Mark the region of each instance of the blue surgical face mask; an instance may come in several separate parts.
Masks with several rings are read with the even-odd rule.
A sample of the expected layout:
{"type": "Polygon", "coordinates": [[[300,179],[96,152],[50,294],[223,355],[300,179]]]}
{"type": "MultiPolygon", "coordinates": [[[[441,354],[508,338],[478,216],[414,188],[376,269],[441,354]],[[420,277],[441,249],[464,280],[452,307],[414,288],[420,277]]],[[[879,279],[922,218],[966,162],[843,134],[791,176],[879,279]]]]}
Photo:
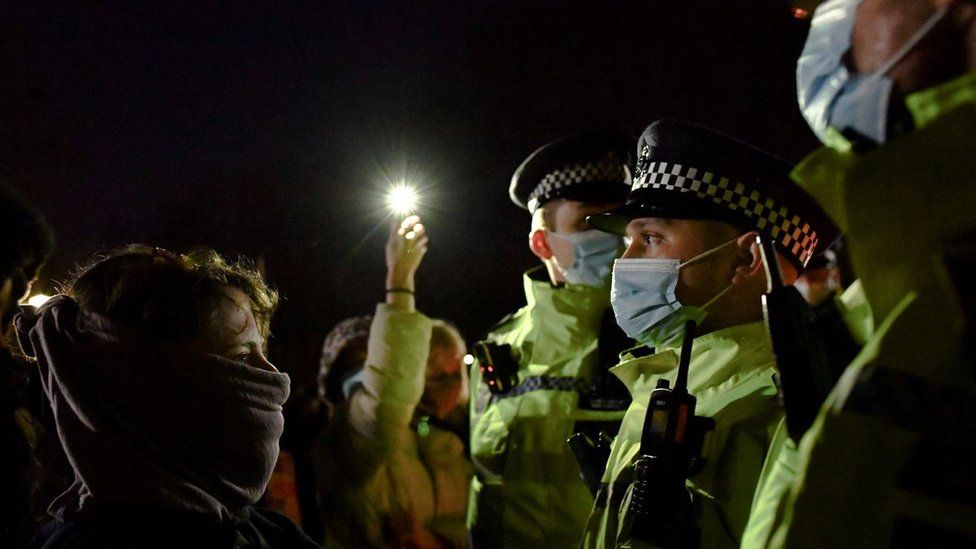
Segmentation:
{"type": "Polygon", "coordinates": [[[699,325],[706,316],[706,308],[725,294],[732,285],[726,287],[706,303],[700,306],[685,306],[678,301],[675,292],[681,268],[700,261],[737,241],[736,238],[696,256],[683,263],[676,259],[619,259],[614,262],[611,289],[611,302],[618,325],[628,336],[642,344],[656,348],[678,345],[686,320],[693,320],[699,325]]]}
{"type": "Polygon", "coordinates": [[[886,74],[917,45],[948,12],[948,8],[939,8],[883,67],[869,74],[851,73],[845,65],[843,58],[851,48],[853,31],[858,6],[862,0],[829,0],[816,10],[804,49],[797,63],[797,91],[800,110],[813,131],[824,144],[828,142],[828,128],[832,127],[842,131],[850,129],[881,144],[886,141],[889,106],[894,83],[886,74]]]}
{"type": "Polygon", "coordinates": [[[571,247],[571,256],[563,251],[557,252],[554,248],[555,266],[567,283],[598,287],[605,287],[612,270],[613,260],[619,256],[622,250],[622,237],[596,230],[588,230],[575,233],[565,233],[547,232],[551,243],[561,241],[567,244],[566,248],[571,247]]]}

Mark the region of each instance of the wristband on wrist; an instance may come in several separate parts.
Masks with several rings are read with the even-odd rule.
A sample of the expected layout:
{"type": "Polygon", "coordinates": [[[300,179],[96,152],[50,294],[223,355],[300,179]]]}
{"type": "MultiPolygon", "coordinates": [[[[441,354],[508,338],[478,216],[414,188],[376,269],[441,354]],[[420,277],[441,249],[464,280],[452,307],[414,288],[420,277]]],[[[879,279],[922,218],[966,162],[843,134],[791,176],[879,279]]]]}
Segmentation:
{"type": "Polygon", "coordinates": [[[399,287],[390,288],[386,289],[386,293],[403,293],[407,294],[414,295],[415,291],[405,288],[399,287]]]}

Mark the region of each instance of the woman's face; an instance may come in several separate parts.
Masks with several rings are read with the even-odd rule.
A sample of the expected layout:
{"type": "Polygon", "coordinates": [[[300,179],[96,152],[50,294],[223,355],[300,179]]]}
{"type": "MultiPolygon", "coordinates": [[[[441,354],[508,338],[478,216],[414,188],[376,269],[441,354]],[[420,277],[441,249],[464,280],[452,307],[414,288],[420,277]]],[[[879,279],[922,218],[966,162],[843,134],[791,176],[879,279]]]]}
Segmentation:
{"type": "Polygon", "coordinates": [[[222,291],[224,299],[219,300],[219,305],[216,312],[211,332],[200,341],[201,351],[241,362],[253,367],[270,371],[278,371],[266,358],[263,353],[264,344],[253,315],[249,298],[239,288],[225,287],[222,291]]]}
{"type": "Polygon", "coordinates": [[[457,407],[462,387],[462,375],[461,371],[463,354],[462,350],[456,347],[431,346],[426,372],[425,389],[421,402],[421,407],[437,417],[445,418],[457,407]]]}

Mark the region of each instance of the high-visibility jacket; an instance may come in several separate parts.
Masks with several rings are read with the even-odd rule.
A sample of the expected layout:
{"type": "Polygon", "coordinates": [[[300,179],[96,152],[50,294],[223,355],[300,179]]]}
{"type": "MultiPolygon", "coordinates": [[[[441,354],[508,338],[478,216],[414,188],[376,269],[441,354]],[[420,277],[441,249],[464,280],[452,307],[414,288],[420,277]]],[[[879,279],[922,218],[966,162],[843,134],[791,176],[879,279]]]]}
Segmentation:
{"type": "Polygon", "coordinates": [[[747,547],[814,547],[969,546],[976,544],[976,501],[973,497],[976,383],[971,362],[965,362],[966,318],[974,322],[971,297],[973,245],[976,237],[976,72],[905,98],[917,129],[874,149],[859,153],[836,133],[830,145],[815,152],[798,167],[793,176],[817,199],[846,233],[852,264],[863,284],[877,328],[828,397],[815,424],[787,454],[757,494],[747,547]]]}
{"type": "Polygon", "coordinates": [[[491,395],[481,377],[478,363],[472,367],[472,415],[471,454],[476,467],[468,513],[468,522],[474,547],[507,548],[576,547],[594,498],[579,477],[579,468],[566,442],[581,424],[619,424],[623,411],[588,411],[579,407],[579,391],[589,383],[597,366],[601,322],[609,307],[609,289],[577,285],[552,286],[543,269],[534,269],[523,276],[527,305],[500,323],[487,337],[487,341],[510,345],[519,359],[518,385],[505,395],[491,395]]]}
{"type": "MultiPolygon", "coordinates": [[[[773,378],[774,360],[769,339],[762,321],[718,330],[695,338],[689,368],[688,391],[697,398],[696,414],[713,418],[717,424],[706,440],[704,469],[689,480],[688,486],[699,494],[702,507],[699,523],[702,533],[701,548],[737,547],[748,517],[750,506],[769,445],[782,415],[773,378]]],[[[582,546],[588,548],[640,547],[645,545],[630,538],[625,529],[634,473],[633,464],[638,452],[649,398],[659,379],[666,378],[674,385],[679,356],[676,350],[669,349],[639,359],[629,355],[612,371],[630,388],[633,400],[614,443],[602,486],[587,525],[582,546]]]]}
{"type": "MultiPolygon", "coordinates": [[[[757,487],[757,491],[741,545],[746,548],[763,547],[768,541],[771,526],[774,524],[778,503],[794,478],[797,465],[797,447],[787,432],[784,418],[777,428],[757,487]]],[[[864,345],[874,330],[872,313],[863,291],[861,281],[857,280],[841,294],[834,298],[836,306],[854,340],[860,345],[864,345]]]]}

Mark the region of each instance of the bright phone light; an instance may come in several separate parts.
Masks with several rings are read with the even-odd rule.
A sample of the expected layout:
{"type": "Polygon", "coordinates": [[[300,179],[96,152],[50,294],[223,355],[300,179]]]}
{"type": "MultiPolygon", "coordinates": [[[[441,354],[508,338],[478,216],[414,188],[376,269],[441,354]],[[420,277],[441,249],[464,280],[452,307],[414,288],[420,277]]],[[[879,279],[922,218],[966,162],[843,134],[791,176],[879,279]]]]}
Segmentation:
{"type": "Polygon", "coordinates": [[[416,208],[418,201],[418,194],[413,187],[405,183],[401,183],[393,186],[388,195],[388,206],[396,215],[406,215],[412,213],[416,208]]]}
{"type": "Polygon", "coordinates": [[[472,365],[475,361],[475,357],[474,356],[470,354],[466,354],[463,358],[463,363],[468,366],[472,365]]]}
{"type": "Polygon", "coordinates": [[[39,293],[29,297],[27,301],[27,305],[34,307],[40,307],[49,300],[52,296],[43,293],[39,293]]]}

